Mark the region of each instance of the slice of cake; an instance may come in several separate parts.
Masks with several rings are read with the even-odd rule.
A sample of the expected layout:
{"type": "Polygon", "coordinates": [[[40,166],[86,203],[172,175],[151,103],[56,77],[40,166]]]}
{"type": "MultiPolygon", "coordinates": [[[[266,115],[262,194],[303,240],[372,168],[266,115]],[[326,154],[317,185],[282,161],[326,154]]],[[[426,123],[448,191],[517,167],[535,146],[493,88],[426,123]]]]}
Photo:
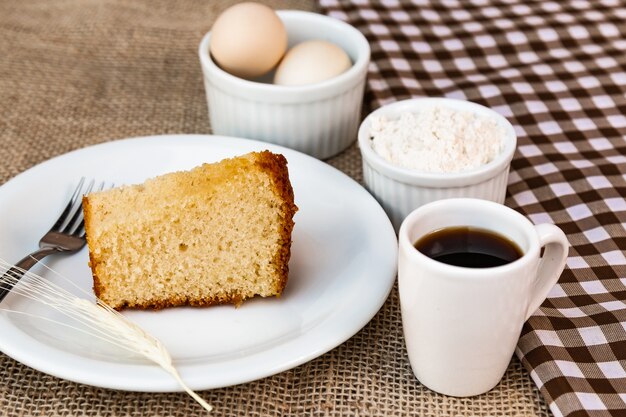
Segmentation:
{"type": "Polygon", "coordinates": [[[115,309],[129,308],[159,308],[184,305],[205,306],[227,303],[239,305],[243,300],[256,296],[279,296],[286,286],[294,215],[297,209],[288,175],[286,158],[265,150],[211,164],[205,164],[189,171],[166,174],[147,181],[141,185],[126,186],[86,195],[83,201],[87,239],[96,295],[115,309]]]}

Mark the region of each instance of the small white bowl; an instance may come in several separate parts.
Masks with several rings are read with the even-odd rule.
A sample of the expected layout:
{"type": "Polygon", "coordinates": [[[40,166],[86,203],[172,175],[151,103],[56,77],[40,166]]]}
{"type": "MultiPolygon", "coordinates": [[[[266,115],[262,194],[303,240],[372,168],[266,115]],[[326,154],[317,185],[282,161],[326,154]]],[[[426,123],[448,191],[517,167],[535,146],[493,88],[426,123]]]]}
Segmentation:
{"type": "Polygon", "coordinates": [[[510,165],[516,148],[517,138],[513,127],[503,116],[484,106],[467,101],[443,98],[418,98],[395,102],[384,106],[367,116],[360,126],[358,134],[359,147],[362,155],[364,181],[367,189],[382,205],[397,230],[405,217],[419,206],[434,201],[448,198],[467,197],[489,200],[499,203],[504,203],[510,165]],[[504,128],[505,133],[503,150],[494,160],[482,166],[468,171],[453,173],[437,173],[421,172],[395,166],[376,153],[371,146],[370,124],[373,117],[384,115],[389,119],[394,119],[407,112],[416,113],[421,110],[438,106],[464,111],[468,111],[494,120],[504,128]]]}
{"type": "MultiPolygon", "coordinates": [[[[210,32],[203,37],[199,47],[199,55],[202,68],[212,130],[214,134],[262,140],[295,149],[321,159],[331,157],[348,147],[355,140],[359,122],[365,81],[370,55],[370,49],[367,40],[357,29],[339,20],[314,13],[295,11],[277,11],[278,15],[285,25],[288,35],[288,48],[305,40],[319,39],[331,42],[342,48],[350,56],[353,66],[338,76],[322,82],[299,86],[282,86],[260,81],[251,81],[236,77],[221,69],[212,59],[209,52],[210,32]]],[[[272,73],[262,79],[271,79],[272,73]]]]}

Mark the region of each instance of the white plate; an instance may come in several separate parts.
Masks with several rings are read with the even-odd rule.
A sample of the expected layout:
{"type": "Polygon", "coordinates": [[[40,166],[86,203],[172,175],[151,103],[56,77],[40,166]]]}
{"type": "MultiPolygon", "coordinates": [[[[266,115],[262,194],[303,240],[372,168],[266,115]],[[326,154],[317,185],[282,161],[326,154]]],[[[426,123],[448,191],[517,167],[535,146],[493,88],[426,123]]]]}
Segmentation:
{"type": "MultiPolygon", "coordinates": [[[[39,238],[52,225],[80,176],[113,181],[117,184],[136,183],[163,173],[191,168],[204,162],[210,162],[256,150],[268,149],[286,155],[298,211],[296,215],[288,284],[281,298],[255,299],[245,302],[242,307],[176,308],[157,311],[124,311],[126,316],[161,340],[169,350],[184,380],[194,389],[201,390],[239,384],[278,373],[316,358],[350,338],[371,320],[387,298],[396,276],[397,242],[393,228],[381,207],[359,184],[325,163],[296,151],[265,143],[242,139],[203,135],[168,135],[115,141],[75,151],[47,161],[17,176],[0,187],[0,258],[13,263],[35,248],[39,238]]],[[[124,354],[106,343],[94,340],[76,331],[32,317],[3,312],[0,316],[0,350],[26,365],[61,378],[107,388],[148,392],[179,391],[177,383],[156,365],[124,354]]],[[[92,280],[87,263],[88,253],[86,249],[75,255],[50,257],[45,263],[84,290],[91,292],[92,280]]],[[[53,314],[36,303],[9,293],[1,307],[36,314],[53,314]]],[[[67,283],[39,265],[33,271],[67,288],[67,283]]],[[[68,319],[54,315],[54,319],[69,323],[68,319]]]]}

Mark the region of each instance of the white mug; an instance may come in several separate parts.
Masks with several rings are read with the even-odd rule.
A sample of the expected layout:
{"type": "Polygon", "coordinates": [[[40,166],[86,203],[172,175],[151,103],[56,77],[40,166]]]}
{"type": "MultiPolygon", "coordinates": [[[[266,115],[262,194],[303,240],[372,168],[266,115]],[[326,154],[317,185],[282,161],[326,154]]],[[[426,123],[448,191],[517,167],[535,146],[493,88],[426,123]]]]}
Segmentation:
{"type": "Polygon", "coordinates": [[[557,281],[564,267],[569,246],[566,236],[558,227],[550,224],[534,225],[525,217],[513,210],[497,203],[476,199],[460,198],[442,200],[427,204],[413,211],[402,223],[399,233],[399,288],[404,335],[409,358],[414,374],[422,384],[439,393],[461,397],[481,394],[495,387],[504,375],[515,349],[523,324],[540,305],[557,281]],[[524,254],[519,259],[502,266],[487,268],[467,268],[445,264],[430,258],[418,251],[414,245],[420,238],[433,231],[453,226],[466,226],[488,230],[504,236],[517,244],[524,254]]]}

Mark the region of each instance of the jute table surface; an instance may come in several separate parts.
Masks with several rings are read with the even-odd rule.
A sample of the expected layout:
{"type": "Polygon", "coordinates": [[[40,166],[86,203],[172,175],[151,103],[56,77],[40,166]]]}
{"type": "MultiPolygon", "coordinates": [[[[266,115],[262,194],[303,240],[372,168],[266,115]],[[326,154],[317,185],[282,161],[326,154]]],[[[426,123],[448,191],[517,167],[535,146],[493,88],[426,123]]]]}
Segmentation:
{"type": "MultiPolygon", "coordinates": [[[[211,133],[196,50],[200,37],[209,29],[214,18],[230,1],[177,1],[61,0],[12,2],[0,0],[0,124],[0,184],[38,163],[60,154],[89,145],[127,137],[171,133],[211,133]]],[[[512,416],[550,415],[546,404],[526,371],[517,359],[513,359],[503,381],[491,392],[475,398],[457,399],[433,393],[419,384],[412,374],[405,352],[397,291],[395,288],[378,315],[358,334],[334,350],[302,366],[265,379],[233,387],[203,392],[203,396],[216,407],[215,416],[304,415],[337,415],[512,416]]],[[[201,409],[183,393],[161,394],[124,392],[102,389],[70,382],[39,373],[0,353],[0,414],[10,416],[44,415],[49,416],[201,416],[201,409]]],[[[361,159],[355,145],[328,162],[361,182],[361,159]]],[[[315,9],[313,1],[270,1],[275,8],[315,9]]]]}

